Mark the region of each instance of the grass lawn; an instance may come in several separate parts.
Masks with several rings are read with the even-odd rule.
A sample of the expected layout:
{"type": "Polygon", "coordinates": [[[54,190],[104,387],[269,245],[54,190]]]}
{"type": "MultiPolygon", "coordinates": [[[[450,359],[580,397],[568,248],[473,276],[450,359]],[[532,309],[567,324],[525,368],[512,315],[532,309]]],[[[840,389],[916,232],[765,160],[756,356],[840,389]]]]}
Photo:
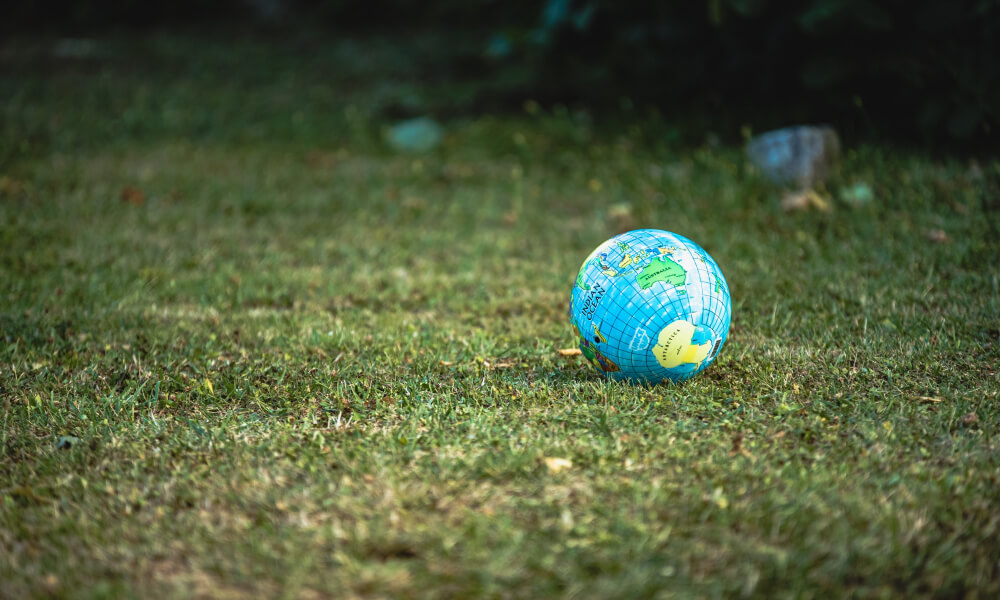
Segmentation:
{"type": "Polygon", "coordinates": [[[603,119],[556,107],[488,117],[456,109],[441,147],[421,156],[395,153],[382,142],[381,130],[396,107],[436,108],[474,105],[477,82],[427,67],[436,42],[417,38],[411,51],[380,38],[264,44],[152,35],[142,39],[108,39],[76,57],[52,57],[52,41],[14,40],[0,51],[0,597],[744,597],[998,597],[1000,588],[1000,162],[924,156],[880,146],[853,147],[829,191],[833,212],[781,212],[777,193],[746,169],[739,143],[681,145],[667,120],[638,110],[603,119]],[[659,227],[687,235],[710,252],[726,274],[733,296],[733,329],[718,359],[705,373],[680,386],[639,387],[605,381],[581,358],[557,353],[576,344],[566,310],[577,268],[594,246],[626,228],[659,227]],[[839,199],[840,190],[859,181],[874,190],[874,201],[859,206],[839,199]]]}

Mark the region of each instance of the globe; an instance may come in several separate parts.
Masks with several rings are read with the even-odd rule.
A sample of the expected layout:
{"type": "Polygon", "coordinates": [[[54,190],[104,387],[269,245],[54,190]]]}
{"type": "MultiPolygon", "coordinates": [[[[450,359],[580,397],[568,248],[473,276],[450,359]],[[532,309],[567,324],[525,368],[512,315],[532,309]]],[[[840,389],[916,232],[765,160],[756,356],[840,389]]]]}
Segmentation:
{"type": "Polygon", "coordinates": [[[586,259],[580,268],[572,291],[570,314],[584,356],[601,372],[614,379],[651,383],[684,381],[702,371],[716,359],[727,337],[731,318],[731,300],[727,283],[719,266],[701,247],[684,236],[658,229],[641,229],[618,235],[601,244],[586,259]]]}

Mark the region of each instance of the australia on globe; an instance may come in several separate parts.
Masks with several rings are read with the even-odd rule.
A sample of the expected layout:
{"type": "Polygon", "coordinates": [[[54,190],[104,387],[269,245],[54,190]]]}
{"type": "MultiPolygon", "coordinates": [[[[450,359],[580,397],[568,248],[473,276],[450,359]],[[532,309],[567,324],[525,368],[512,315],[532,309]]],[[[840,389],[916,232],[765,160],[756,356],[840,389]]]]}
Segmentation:
{"type": "Polygon", "coordinates": [[[656,229],[642,229],[621,234],[603,243],[588,256],[579,270],[572,292],[570,314],[584,356],[601,372],[616,379],[650,383],[683,381],[702,371],[714,361],[727,337],[731,318],[731,301],[728,286],[719,266],[701,247],[684,236],[656,229]]]}

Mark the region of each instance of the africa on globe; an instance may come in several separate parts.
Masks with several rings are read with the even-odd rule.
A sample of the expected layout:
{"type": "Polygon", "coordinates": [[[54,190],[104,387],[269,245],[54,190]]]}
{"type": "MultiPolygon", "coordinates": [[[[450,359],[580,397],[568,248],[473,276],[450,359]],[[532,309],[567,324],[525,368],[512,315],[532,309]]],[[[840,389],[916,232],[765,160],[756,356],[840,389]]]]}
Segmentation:
{"type": "Polygon", "coordinates": [[[683,236],[658,229],[643,229],[620,234],[601,244],[585,260],[578,273],[572,293],[570,315],[584,354],[598,370],[615,379],[651,383],[683,381],[699,373],[715,360],[727,337],[731,318],[731,301],[728,285],[717,263],[700,246],[683,236]]]}

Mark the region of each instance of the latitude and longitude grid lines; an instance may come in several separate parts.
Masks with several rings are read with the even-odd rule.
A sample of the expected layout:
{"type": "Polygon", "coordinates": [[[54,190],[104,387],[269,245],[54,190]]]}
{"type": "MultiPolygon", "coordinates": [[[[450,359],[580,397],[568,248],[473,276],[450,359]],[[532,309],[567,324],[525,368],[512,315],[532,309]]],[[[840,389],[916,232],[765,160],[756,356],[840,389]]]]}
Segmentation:
{"type": "MultiPolygon", "coordinates": [[[[669,322],[684,315],[695,325],[707,327],[713,334],[713,346],[703,368],[713,362],[728,334],[730,310],[727,304],[729,289],[724,277],[712,258],[699,246],[683,236],[659,230],[647,230],[624,234],[613,238],[598,248],[591,256],[602,251],[608,262],[617,265],[627,254],[617,244],[623,241],[631,250],[644,250],[652,255],[651,261],[660,258],[658,247],[669,246],[677,249],[671,258],[685,270],[687,280],[683,287],[687,290],[705,290],[705,294],[678,294],[678,289],[671,287],[665,293],[648,293],[635,278],[629,278],[625,288],[620,287],[626,281],[616,281],[599,271],[586,278],[601,287],[605,302],[594,310],[581,325],[581,335],[596,342],[595,328],[607,340],[599,350],[623,370],[610,373],[614,378],[624,378],[626,372],[651,381],[661,380],[667,373],[651,351],[659,331],[669,322]]],[[[587,299],[587,293],[574,288],[574,297],[578,300],[587,299]]],[[[642,269],[636,263],[631,268],[636,276],[642,269]]],[[[682,378],[688,378],[703,369],[682,374],[682,378]]],[[[650,263],[642,261],[643,268],[650,263]]]]}
{"type": "MultiPolygon", "coordinates": [[[[724,340],[728,334],[728,326],[730,309],[722,302],[722,297],[729,297],[728,285],[720,269],[717,265],[710,266],[708,261],[696,260],[696,265],[702,280],[702,285],[710,289],[712,293],[702,296],[709,299],[708,304],[702,307],[702,311],[706,312],[712,316],[711,322],[707,322],[704,318],[700,319],[701,323],[711,329],[718,339],[724,340]],[[723,289],[717,294],[715,289],[717,285],[723,289]]],[[[701,249],[701,253],[705,259],[711,259],[707,252],[701,249]]]]}
{"type": "Polygon", "coordinates": [[[703,314],[711,315],[711,320],[701,317],[701,323],[709,328],[715,336],[714,345],[703,368],[712,363],[728,337],[731,315],[731,301],[729,288],[721,269],[711,256],[698,246],[705,261],[698,261],[698,271],[704,275],[702,285],[707,286],[711,292],[702,296],[708,299],[707,304],[702,307],[703,314]],[[720,288],[718,292],[714,290],[720,288]]]}
{"type": "MultiPolygon", "coordinates": [[[[632,282],[631,294],[614,293],[615,287],[610,285],[609,299],[617,310],[609,307],[602,311],[605,318],[624,314],[629,316],[627,321],[620,318],[612,318],[609,340],[619,341],[613,352],[608,352],[609,358],[628,371],[652,380],[662,379],[666,370],[655,359],[652,352],[634,352],[632,346],[641,328],[645,335],[643,351],[655,345],[651,335],[656,335],[660,322],[651,332],[641,327],[654,321],[656,316],[667,314],[680,316],[693,313],[691,294],[680,294],[676,291],[668,295],[643,293],[637,282],[632,282]],[[640,299],[645,310],[637,312],[635,299],[640,299]],[[634,359],[641,356],[641,363],[634,359]]],[[[694,242],[674,235],[650,232],[658,240],[672,246],[681,246],[690,260],[682,261],[694,265],[694,274],[690,268],[686,269],[687,276],[697,275],[698,282],[687,281],[684,287],[692,289],[708,289],[707,303],[699,302],[699,310],[693,324],[708,327],[714,335],[712,352],[701,368],[707,367],[713,360],[728,333],[727,320],[718,313],[729,313],[723,301],[714,290],[717,284],[723,287],[720,293],[728,295],[728,288],[720,270],[709,265],[702,257],[711,258],[698,246],[690,247],[694,242]]],[[[648,239],[634,234],[628,234],[618,239],[632,246],[643,247],[648,245],[648,239]]],[[[697,373],[693,371],[684,377],[697,373]]],[[[605,324],[599,323],[598,329],[605,324]]]]}

